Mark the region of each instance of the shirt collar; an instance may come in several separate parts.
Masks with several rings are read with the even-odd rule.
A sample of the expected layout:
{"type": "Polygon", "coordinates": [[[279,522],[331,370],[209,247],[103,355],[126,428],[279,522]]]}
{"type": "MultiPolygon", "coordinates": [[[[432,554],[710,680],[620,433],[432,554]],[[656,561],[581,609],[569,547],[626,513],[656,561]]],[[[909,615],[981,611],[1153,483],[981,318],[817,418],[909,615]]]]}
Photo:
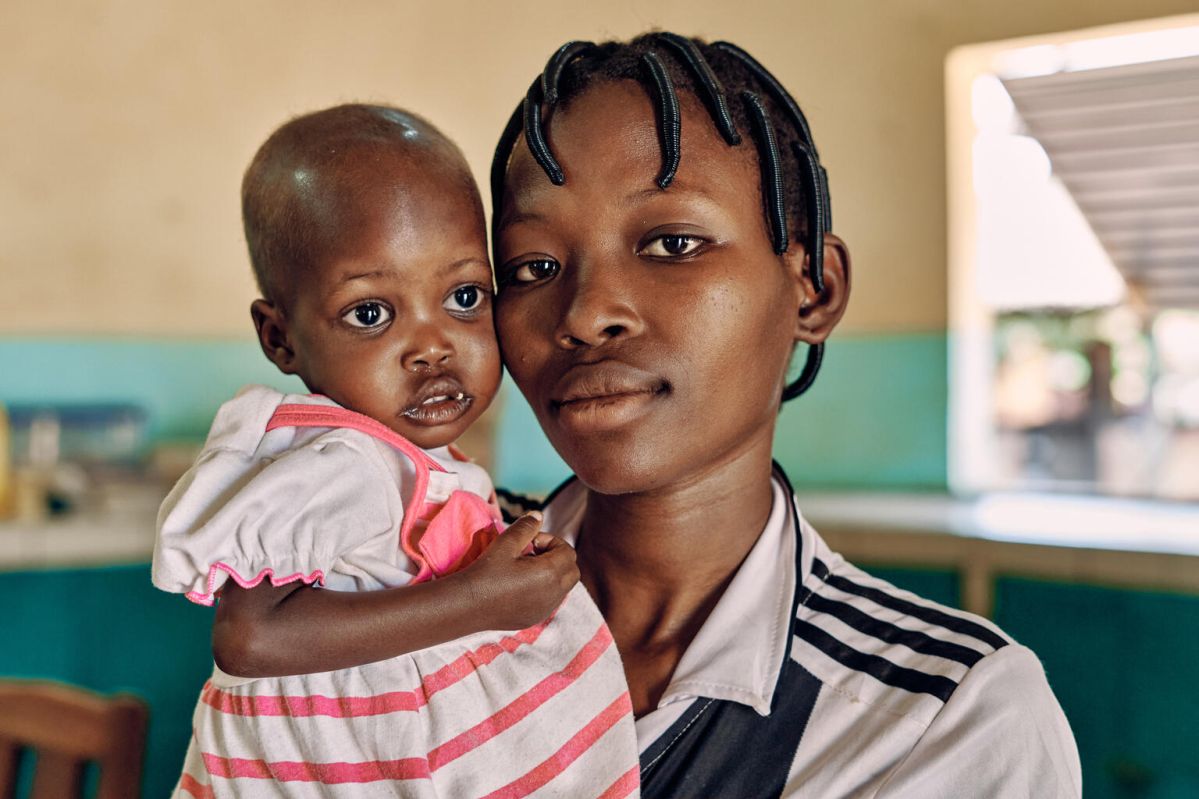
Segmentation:
{"type": "MultiPolygon", "coordinates": [[[[795,595],[797,534],[794,528],[793,499],[777,477],[773,482],[772,507],[766,525],[722,596],[683,655],[658,707],[699,697],[734,701],[752,707],[759,715],[769,715],[774,692],[791,635],[791,623],[795,595]]],[[[574,545],[585,505],[586,489],[575,480],[553,494],[546,506],[544,526],[574,545]]]]}

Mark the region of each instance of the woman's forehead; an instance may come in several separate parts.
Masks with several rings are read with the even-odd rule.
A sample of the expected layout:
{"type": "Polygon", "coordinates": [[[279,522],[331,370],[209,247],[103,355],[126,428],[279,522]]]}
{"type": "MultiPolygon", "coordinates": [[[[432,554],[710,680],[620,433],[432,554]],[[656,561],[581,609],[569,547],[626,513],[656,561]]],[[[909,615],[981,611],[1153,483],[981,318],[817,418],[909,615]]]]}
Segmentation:
{"type": "MultiPolygon", "coordinates": [[[[555,108],[546,125],[546,139],[565,175],[565,185],[554,186],[529,151],[523,137],[515,145],[508,169],[501,227],[572,195],[606,203],[629,203],[663,194],[656,181],[662,165],[662,153],[652,100],[635,81],[615,81],[594,85],[562,108],[555,108]]],[[[699,100],[686,93],[679,95],[681,114],[681,155],[678,174],[666,193],[702,195],[714,201],[734,201],[748,194],[757,196],[759,187],[756,155],[750,146],[731,147],[723,141],[699,100]]]]}

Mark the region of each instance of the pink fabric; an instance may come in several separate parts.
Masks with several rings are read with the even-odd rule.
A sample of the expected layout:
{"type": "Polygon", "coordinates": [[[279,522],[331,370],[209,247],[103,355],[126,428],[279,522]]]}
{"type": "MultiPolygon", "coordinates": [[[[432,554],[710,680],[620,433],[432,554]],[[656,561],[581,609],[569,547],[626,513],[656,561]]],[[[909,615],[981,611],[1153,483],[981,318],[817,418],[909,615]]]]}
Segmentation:
{"type": "MultiPolygon", "coordinates": [[[[202,755],[211,776],[230,778],[251,778],[336,784],[346,782],[372,782],[390,780],[425,779],[451,762],[508,730],[585,674],[614,642],[606,625],[601,625],[592,637],[561,671],[547,676],[490,717],[428,752],[426,757],[411,757],[399,760],[349,763],[322,763],[229,758],[209,753],[202,755]]],[[[520,779],[497,792],[495,796],[520,797],[532,792],[566,769],[612,726],[631,711],[631,701],[626,691],[589,722],[549,759],[537,766],[520,779]]],[[[399,711],[412,709],[400,706],[399,711]]]]}
{"type": "Polygon", "coordinates": [[[627,693],[616,700],[584,727],[551,757],[544,761],[521,778],[487,795],[484,799],[520,799],[540,789],[568,767],[623,718],[632,712],[631,699],[627,693]]]}
{"type": "Polygon", "coordinates": [[[277,782],[313,782],[325,784],[364,783],[396,780],[429,779],[430,775],[427,762],[417,757],[386,761],[315,763],[300,761],[285,761],[269,762],[259,759],[230,758],[207,753],[203,755],[205,765],[212,776],[229,779],[241,779],[248,778],[273,780],[277,782]]]}
{"type": "MultiPolygon", "coordinates": [[[[431,750],[428,754],[429,767],[435,771],[494,737],[502,733],[540,707],[585,673],[613,643],[612,636],[606,625],[602,625],[595,634],[561,671],[547,676],[505,707],[465,732],[431,750]]],[[[622,697],[626,703],[630,701],[626,693],[622,697]]]]}
{"type": "MultiPolygon", "coordinates": [[[[295,404],[280,404],[266,426],[268,431],[283,427],[324,427],[353,429],[381,440],[399,450],[413,462],[416,472],[416,480],[410,508],[405,512],[400,531],[400,543],[405,553],[419,568],[413,584],[444,576],[470,565],[503,530],[499,509],[470,492],[456,490],[442,506],[426,502],[430,471],[446,471],[434,459],[418,447],[375,419],[344,408],[295,404]]],[[[464,455],[451,451],[456,458],[465,459],[464,455]]]]}
{"type": "Polygon", "coordinates": [[[440,506],[420,537],[416,545],[422,557],[422,568],[415,581],[444,576],[460,569],[472,562],[493,542],[500,532],[500,522],[492,508],[478,495],[465,491],[455,491],[444,505],[440,506]]]}
{"type": "Polygon", "coordinates": [[[276,577],[272,569],[268,568],[262,570],[255,577],[247,579],[241,576],[234,568],[223,562],[218,562],[210,566],[206,581],[206,591],[202,593],[194,591],[185,594],[186,598],[198,604],[210,607],[213,603],[213,598],[215,582],[219,573],[224,572],[240,586],[244,588],[254,588],[268,577],[273,586],[279,586],[293,582],[301,581],[308,585],[325,581],[322,570],[316,570],[308,575],[299,572],[282,577],[276,577]]]}
{"type": "Polygon", "coordinates": [[[180,791],[187,792],[196,799],[214,799],[214,794],[213,790],[210,786],[202,784],[189,774],[184,773],[181,777],[179,784],[180,791]]]}
{"type": "Polygon", "coordinates": [[[419,686],[410,690],[393,691],[370,696],[242,695],[219,688],[208,682],[202,690],[201,701],[222,713],[245,716],[280,716],[297,717],[320,716],[344,718],[370,716],[407,711],[415,711],[426,706],[431,697],[471,676],[479,669],[489,665],[502,655],[514,653],[521,647],[535,643],[548,624],[548,620],[540,624],[521,630],[463,654],[437,671],[423,678],[419,686]]]}

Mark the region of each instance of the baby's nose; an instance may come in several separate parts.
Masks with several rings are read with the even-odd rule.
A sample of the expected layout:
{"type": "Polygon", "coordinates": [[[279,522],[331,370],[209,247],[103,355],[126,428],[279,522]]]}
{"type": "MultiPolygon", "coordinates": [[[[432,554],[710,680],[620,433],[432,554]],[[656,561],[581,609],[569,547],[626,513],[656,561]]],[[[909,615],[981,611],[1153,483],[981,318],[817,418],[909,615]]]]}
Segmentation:
{"type": "Polygon", "coordinates": [[[411,372],[421,372],[430,371],[436,368],[444,367],[453,355],[453,349],[448,339],[437,330],[424,330],[419,332],[410,339],[410,343],[401,357],[401,362],[404,369],[411,372]]]}

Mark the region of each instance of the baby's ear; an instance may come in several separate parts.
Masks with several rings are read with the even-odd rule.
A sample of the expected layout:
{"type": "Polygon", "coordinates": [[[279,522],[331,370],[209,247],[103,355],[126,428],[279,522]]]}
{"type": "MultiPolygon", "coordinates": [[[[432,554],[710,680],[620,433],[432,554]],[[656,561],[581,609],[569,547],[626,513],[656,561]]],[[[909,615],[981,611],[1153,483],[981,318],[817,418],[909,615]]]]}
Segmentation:
{"type": "Polygon", "coordinates": [[[261,348],[266,356],[283,374],[294,374],[296,370],[296,356],[288,334],[286,315],[281,308],[268,300],[258,299],[251,304],[251,314],[261,348]]]}
{"type": "Polygon", "coordinates": [[[809,344],[821,343],[827,339],[844,314],[847,307],[850,290],[850,255],[844,242],[837,235],[829,233],[824,235],[823,272],[823,291],[817,292],[812,282],[810,267],[810,260],[804,247],[796,242],[785,255],[794,279],[799,303],[794,333],[796,340],[809,344]]]}

